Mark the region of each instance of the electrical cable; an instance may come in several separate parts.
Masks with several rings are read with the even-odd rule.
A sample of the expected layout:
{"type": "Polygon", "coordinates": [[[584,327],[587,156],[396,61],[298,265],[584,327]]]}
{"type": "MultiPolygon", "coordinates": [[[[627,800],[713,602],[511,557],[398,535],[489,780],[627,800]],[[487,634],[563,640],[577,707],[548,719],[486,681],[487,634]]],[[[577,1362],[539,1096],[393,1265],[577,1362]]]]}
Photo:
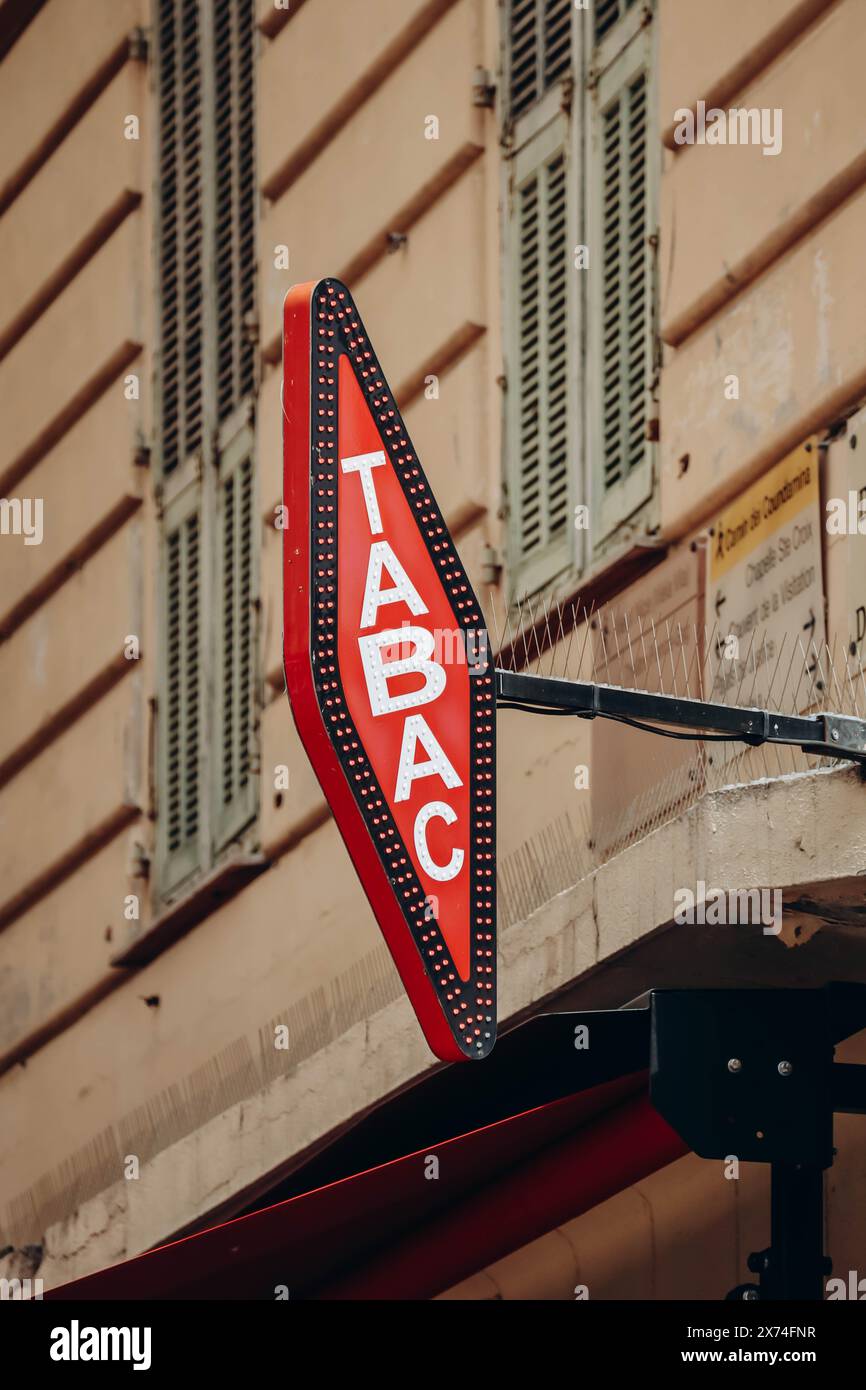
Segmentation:
{"type": "Polygon", "coordinates": [[[546,715],[591,718],[596,717],[609,719],[646,732],[682,741],[725,742],[743,741],[752,746],[758,746],[766,741],[746,735],[710,733],[689,733],[666,729],[627,716],[599,710],[561,709],[548,708],[518,701],[505,700],[497,702],[497,709],[512,709],[520,711],[546,715]]]}

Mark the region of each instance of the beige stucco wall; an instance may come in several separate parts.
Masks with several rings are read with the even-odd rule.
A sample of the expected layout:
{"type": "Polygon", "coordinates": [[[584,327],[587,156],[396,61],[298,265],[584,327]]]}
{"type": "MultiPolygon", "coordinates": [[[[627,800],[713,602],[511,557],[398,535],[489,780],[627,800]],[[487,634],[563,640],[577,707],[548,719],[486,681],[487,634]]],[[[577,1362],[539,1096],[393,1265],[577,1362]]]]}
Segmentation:
{"type": "MultiPolygon", "coordinates": [[[[0,740],[0,966],[0,1244],[43,1243],[49,1284],[135,1253],[240,1202],[242,1195],[432,1064],[295,733],[282,689],[280,536],[272,524],[281,489],[279,340],[282,297],[292,282],[333,273],[349,279],[472,578],[480,588],[486,547],[502,552],[501,154],[498,112],[471,103],[477,66],[503,80],[496,0],[339,0],[306,0],[289,14],[259,0],[258,142],[260,381],[256,462],[261,520],[261,782],[257,842],[271,867],[142,969],[119,969],[111,960],[150,925],[151,891],[140,864],[153,850],[151,782],[156,510],[145,450],[152,423],[152,74],[123,40],[150,17],[145,0],[86,0],[48,0],[2,63],[0,183],[14,195],[0,218],[0,252],[15,269],[0,292],[0,494],[45,498],[44,544],[0,536],[0,672],[6,715],[0,740]],[[125,1183],[120,1166],[128,1152],[142,1158],[142,1179],[125,1183]],[[273,1053],[273,1024],[289,1022],[290,1054],[273,1053]],[[141,116],[142,140],[124,141],[120,123],[130,112],[141,116]],[[289,765],[290,790],[274,796],[273,768],[289,765]],[[142,399],[125,399],[124,376],[138,374],[142,399]],[[141,638],[140,660],[123,658],[128,633],[141,638]],[[139,922],[123,915],[128,894],[140,897],[139,922]],[[274,247],[289,247],[289,271],[275,269],[274,247]],[[429,114],[440,117],[440,139],[423,138],[429,114]],[[426,375],[439,377],[439,399],[424,396],[426,375]],[[100,93],[82,114],[77,105],[95,81],[100,93]]],[[[686,550],[721,504],[812,431],[823,432],[866,395],[866,279],[862,272],[866,138],[855,77],[866,34],[862,0],[779,0],[726,6],[659,0],[659,130],[670,131],[674,109],[707,97],[783,108],[785,145],[776,159],[752,149],[664,149],[660,199],[661,333],[665,341],[657,490],[663,538],[686,550]],[[722,382],[738,372],[742,398],[727,402],[722,382]]],[[[510,886],[502,943],[502,1019],[513,1017],[596,972],[670,921],[678,882],[823,888],[810,930],[832,915],[833,902],[856,903],[865,865],[863,788],[851,773],[822,773],[711,795],[578,883],[555,857],[555,834],[587,822],[591,793],[575,788],[575,766],[592,763],[591,726],[502,715],[498,848],[510,886]]],[[[695,1288],[679,1236],[660,1243],[652,1263],[628,1242],[634,1221],[677,1224],[672,1197],[683,1173],[694,1211],[704,1209],[708,1179],[694,1158],[580,1221],[568,1238],[578,1272],[594,1261],[597,1296],[682,1296],[695,1288]]],[[[576,1283],[570,1256],[555,1278],[557,1236],[531,1254],[538,1280],[492,1270],[495,1288],[558,1291],[576,1283]]],[[[746,1238],[728,1191],[704,1236],[731,1270],[746,1238]]],[[[830,1231],[855,1244],[851,1196],[862,1176],[833,1181],[830,1231]]],[[[852,606],[839,542],[826,569],[831,613],[852,606]]],[[[855,972],[851,926],[836,930],[841,974],[855,972]]],[[[851,1169],[862,1175],[866,1143],[847,1125],[851,1169]]],[[[770,980],[790,951],[771,940],[763,969],[770,980]]],[[[646,751],[651,777],[665,776],[665,745],[646,751]]],[[[808,943],[796,951],[808,976],[808,943]]]]}

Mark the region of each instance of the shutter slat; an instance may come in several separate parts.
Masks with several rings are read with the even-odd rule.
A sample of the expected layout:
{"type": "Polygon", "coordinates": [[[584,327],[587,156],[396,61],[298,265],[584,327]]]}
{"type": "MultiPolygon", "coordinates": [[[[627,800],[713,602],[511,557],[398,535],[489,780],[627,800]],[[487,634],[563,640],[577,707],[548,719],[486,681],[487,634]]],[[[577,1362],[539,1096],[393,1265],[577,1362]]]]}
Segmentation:
{"type": "Polygon", "coordinates": [[[179,6],[172,0],[157,0],[157,75],[160,127],[158,176],[160,196],[160,312],[161,464],[163,473],[171,474],[186,457],[200,447],[203,433],[203,321],[202,317],[203,277],[201,127],[202,123],[201,48],[198,5],[179,6]]]}
{"type": "Polygon", "coordinates": [[[520,191],[518,225],[520,265],[519,274],[521,312],[520,316],[518,354],[520,381],[520,433],[521,461],[519,515],[523,553],[530,553],[540,543],[541,535],[538,507],[540,454],[539,444],[537,383],[539,372],[539,252],[538,177],[534,176],[520,191]]]}
{"type": "Polygon", "coordinates": [[[255,0],[154,0],[157,105],[159,114],[158,185],[159,217],[159,446],[164,475],[184,466],[194,452],[205,449],[209,469],[185,471],[170,495],[163,522],[165,564],[161,632],[159,835],[161,859],[160,892],[168,893],[211,858],[256,813],[252,753],[255,724],[255,619],[253,431],[247,419],[236,433],[220,428],[256,390],[256,351],[246,320],[256,309],[255,0]],[[213,575],[205,620],[202,574],[213,575]],[[213,357],[204,358],[205,333],[214,339],[213,357]]]}
{"type": "Polygon", "coordinates": [[[166,660],[165,757],[165,796],[166,845],[169,856],[178,854],[196,841],[199,823],[200,617],[199,599],[200,567],[198,517],[188,517],[166,540],[165,645],[166,660]]]}
{"type": "Polygon", "coordinates": [[[570,0],[545,0],[543,22],[543,91],[548,89],[570,68],[571,17],[572,7],[570,0]]]}
{"type": "Polygon", "coordinates": [[[566,164],[562,151],[547,161],[519,190],[517,224],[518,254],[518,437],[520,464],[516,505],[521,559],[531,557],[562,535],[568,520],[568,403],[571,362],[568,338],[568,277],[569,273],[566,164]]]}
{"type": "Polygon", "coordinates": [[[253,472],[251,460],[247,459],[241,467],[239,506],[239,648],[237,781],[239,793],[247,787],[250,775],[251,727],[254,715],[253,695],[253,472]]]}
{"type": "Polygon", "coordinates": [[[255,715],[254,692],[254,527],[255,523],[253,462],[247,453],[222,483],[221,508],[221,657],[219,793],[220,819],[218,834],[222,844],[248,820],[253,809],[252,796],[251,750],[255,715]]]}
{"type": "Polygon", "coordinates": [[[223,486],[223,667],[222,671],[223,689],[222,717],[220,733],[223,747],[222,776],[222,798],[224,806],[229,804],[234,793],[236,730],[235,726],[236,710],[236,594],[237,572],[236,535],[235,478],[230,476],[223,486]]]}
{"type": "Polygon", "coordinates": [[[594,0],[594,40],[597,45],[613,28],[616,24],[632,7],[636,0],[594,0]]]}
{"type": "Polygon", "coordinates": [[[254,157],[254,0],[216,0],[214,16],[216,109],[215,152],[217,219],[216,271],[217,291],[217,415],[220,422],[227,418],[255,387],[255,347],[245,328],[245,318],[255,310],[255,226],[256,204],[254,157]]]}
{"type": "Polygon", "coordinates": [[[649,332],[648,219],[645,159],[646,143],[646,76],[643,72],[616,96],[602,114],[601,148],[602,272],[602,398],[603,480],[606,491],[620,484],[644,461],[646,446],[646,358],[649,332]]]}
{"type": "Polygon", "coordinates": [[[572,0],[511,0],[509,37],[510,115],[516,120],[536,102],[569,70],[571,62],[571,28],[572,0]]]}
{"type": "Polygon", "coordinates": [[[547,282],[546,288],[547,350],[548,373],[546,415],[548,459],[547,464],[547,516],[546,541],[550,542],[561,534],[566,524],[568,451],[567,412],[569,357],[567,349],[567,279],[569,271],[566,218],[566,168],[564,156],[561,152],[546,166],[547,196],[547,282]],[[558,400],[563,404],[556,410],[558,400]]]}
{"type": "Polygon", "coordinates": [[[187,843],[195,841],[198,833],[199,809],[199,729],[200,707],[199,536],[197,517],[192,517],[185,524],[184,529],[186,569],[184,591],[185,604],[183,673],[186,685],[184,704],[184,744],[186,756],[184,782],[184,838],[187,843]]]}

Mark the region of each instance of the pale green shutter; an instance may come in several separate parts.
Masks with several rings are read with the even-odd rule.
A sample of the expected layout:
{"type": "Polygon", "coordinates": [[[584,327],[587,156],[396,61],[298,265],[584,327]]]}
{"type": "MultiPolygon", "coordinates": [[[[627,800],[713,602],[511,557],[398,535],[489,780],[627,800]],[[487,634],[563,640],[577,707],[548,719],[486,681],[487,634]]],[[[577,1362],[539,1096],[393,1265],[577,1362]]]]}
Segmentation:
{"type": "Polygon", "coordinates": [[[254,0],[216,0],[214,13],[216,238],[217,420],[222,423],[255,386],[255,347],[249,324],[256,308],[256,193],[254,151],[254,109],[255,31],[254,0]]]}
{"type": "Polygon", "coordinates": [[[255,541],[257,518],[251,428],[243,428],[225,451],[221,460],[218,502],[219,568],[216,728],[214,847],[220,849],[252,819],[257,805],[256,750],[257,724],[256,676],[257,648],[257,616],[255,579],[257,560],[255,541]]]}
{"type": "Polygon", "coordinates": [[[540,589],[575,560],[575,544],[572,524],[577,350],[575,274],[573,264],[577,202],[576,165],[571,146],[569,117],[564,113],[564,79],[572,72],[573,0],[509,0],[507,54],[509,145],[505,275],[507,388],[505,442],[505,476],[508,510],[508,573],[511,598],[540,589]]]}
{"type": "Polygon", "coordinates": [[[202,865],[203,732],[205,715],[205,669],[202,630],[203,582],[203,500],[201,466],[205,413],[204,355],[205,311],[204,296],[202,42],[199,6],[157,0],[156,21],[158,268],[157,433],[155,455],[162,513],[158,603],[159,627],[156,784],[158,893],[166,897],[202,865]]]}
{"type": "Polygon", "coordinates": [[[204,308],[203,269],[202,73],[200,17],[197,3],[178,4],[176,0],[157,0],[158,163],[159,330],[159,465],[163,476],[171,473],[201,446],[204,414],[203,381],[204,308]]]}
{"type": "Polygon", "coordinates": [[[597,45],[603,40],[616,24],[636,2],[636,0],[593,0],[593,27],[594,41],[597,45]]]}
{"type": "Polygon", "coordinates": [[[515,156],[509,243],[509,281],[510,287],[508,401],[508,475],[511,573],[514,593],[530,592],[547,582],[572,559],[572,496],[575,376],[573,300],[574,279],[569,188],[569,162],[563,119],[552,122],[515,156]]]}
{"type": "Polygon", "coordinates": [[[646,501],[653,487],[653,449],[648,429],[654,372],[655,260],[652,239],[655,229],[654,139],[651,119],[650,36],[642,30],[603,74],[591,94],[589,173],[590,270],[590,308],[587,362],[590,404],[590,456],[593,461],[594,540],[602,540],[646,501]]]}
{"type": "Polygon", "coordinates": [[[252,419],[256,376],[256,179],[254,154],[255,0],[156,0],[157,85],[158,89],[159,323],[157,445],[162,538],[157,766],[157,885],[161,897],[176,897],[190,876],[208,870],[219,852],[253,820],[256,811],[255,738],[257,551],[252,419]]]}
{"type": "Polygon", "coordinates": [[[515,122],[536,103],[550,87],[566,73],[571,63],[571,30],[572,0],[511,0],[509,11],[509,114],[515,122]]]}
{"type": "Polygon", "coordinates": [[[214,849],[219,852],[256,814],[258,789],[256,775],[257,550],[252,397],[255,387],[255,343],[249,327],[256,305],[256,193],[254,147],[255,0],[216,0],[214,11],[215,121],[216,279],[218,468],[217,481],[216,595],[218,619],[214,626],[216,681],[212,810],[214,849]]]}
{"type": "Polygon", "coordinates": [[[200,814],[203,692],[202,687],[201,541],[199,518],[194,510],[165,532],[162,559],[162,693],[159,705],[160,759],[157,806],[160,835],[160,888],[164,894],[176,886],[200,865],[200,814]]]}

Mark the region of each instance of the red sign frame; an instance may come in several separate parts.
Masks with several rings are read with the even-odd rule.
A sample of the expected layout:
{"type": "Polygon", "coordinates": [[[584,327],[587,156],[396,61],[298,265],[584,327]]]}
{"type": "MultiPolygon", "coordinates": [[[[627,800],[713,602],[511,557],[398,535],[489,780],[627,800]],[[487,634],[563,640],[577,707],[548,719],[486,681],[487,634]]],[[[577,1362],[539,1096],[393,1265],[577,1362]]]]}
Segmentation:
{"type": "Polygon", "coordinates": [[[283,404],[284,478],[284,669],[293,718],[432,1051],[445,1061],[483,1058],[493,1047],[496,1034],[495,688],[489,642],[481,610],[348,289],[338,280],[328,279],[296,286],[285,296],[283,404]]]}

